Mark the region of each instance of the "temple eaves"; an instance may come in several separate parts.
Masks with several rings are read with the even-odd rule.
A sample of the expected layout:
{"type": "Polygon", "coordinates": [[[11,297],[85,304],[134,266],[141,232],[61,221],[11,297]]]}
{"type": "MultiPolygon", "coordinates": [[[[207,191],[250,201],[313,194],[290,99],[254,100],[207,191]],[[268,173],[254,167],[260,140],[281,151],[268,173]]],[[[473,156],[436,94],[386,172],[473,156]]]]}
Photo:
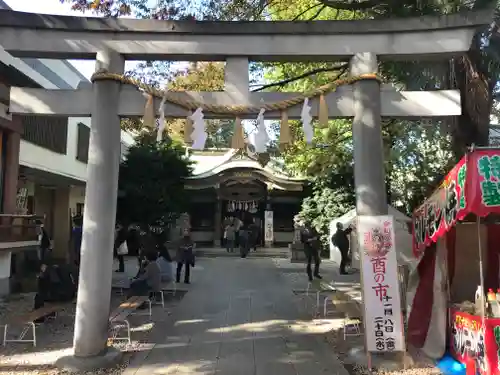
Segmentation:
{"type": "Polygon", "coordinates": [[[280,183],[303,185],[306,180],[303,178],[288,176],[268,164],[264,167],[260,165],[257,159],[253,157],[243,150],[228,149],[223,157],[219,156],[203,155],[192,159],[198,163],[202,163],[210,161],[210,159],[214,159],[215,163],[211,163],[208,169],[203,169],[197,173],[195,168],[194,175],[188,178],[187,180],[202,180],[207,179],[238,170],[244,170],[253,171],[265,177],[280,183]]]}

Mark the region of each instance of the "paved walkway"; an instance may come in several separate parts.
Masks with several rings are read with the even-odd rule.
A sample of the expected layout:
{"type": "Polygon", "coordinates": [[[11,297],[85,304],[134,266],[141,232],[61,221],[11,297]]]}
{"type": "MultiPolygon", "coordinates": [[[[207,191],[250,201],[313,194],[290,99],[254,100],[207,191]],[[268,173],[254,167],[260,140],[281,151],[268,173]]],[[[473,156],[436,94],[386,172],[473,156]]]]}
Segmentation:
{"type": "Polygon", "coordinates": [[[310,312],[301,311],[297,296],[292,293],[292,286],[275,259],[198,258],[189,291],[165,322],[158,323],[151,340],[157,344],[149,352],[136,354],[125,374],[130,375],[150,375],[154,374],[173,375],[189,374],[246,375],[303,375],[334,374],[347,375],[346,371],[321,335],[321,327],[310,322],[310,312]]]}

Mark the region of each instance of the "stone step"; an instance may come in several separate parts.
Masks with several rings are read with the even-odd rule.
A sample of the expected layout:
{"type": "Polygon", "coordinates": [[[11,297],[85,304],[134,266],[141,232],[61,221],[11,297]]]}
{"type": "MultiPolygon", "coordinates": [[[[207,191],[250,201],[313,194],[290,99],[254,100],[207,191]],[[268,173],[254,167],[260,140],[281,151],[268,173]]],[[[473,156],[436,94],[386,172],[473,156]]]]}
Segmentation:
{"type": "MultiPolygon", "coordinates": [[[[256,252],[250,251],[247,257],[252,258],[281,258],[288,259],[290,255],[288,249],[273,249],[258,249],[256,252]]],[[[200,249],[196,250],[196,257],[228,257],[230,258],[235,257],[240,258],[240,251],[235,249],[234,253],[228,253],[225,249],[200,249]]]]}

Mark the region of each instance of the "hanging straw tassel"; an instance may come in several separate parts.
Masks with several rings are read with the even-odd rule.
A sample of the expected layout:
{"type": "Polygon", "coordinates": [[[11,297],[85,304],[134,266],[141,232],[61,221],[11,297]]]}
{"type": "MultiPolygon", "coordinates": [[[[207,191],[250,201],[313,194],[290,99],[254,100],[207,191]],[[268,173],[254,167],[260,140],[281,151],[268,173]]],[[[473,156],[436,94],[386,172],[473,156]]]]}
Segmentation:
{"type": "Polygon", "coordinates": [[[234,130],[231,143],[231,148],[237,150],[245,148],[244,132],[243,129],[241,119],[242,118],[236,117],[234,126],[234,130]]]}
{"type": "Polygon", "coordinates": [[[319,122],[320,127],[328,127],[329,113],[328,108],[325,97],[322,93],[319,98],[318,123],[319,122]]]}
{"type": "Polygon", "coordinates": [[[286,111],[282,111],[281,114],[280,135],[280,141],[279,148],[281,152],[285,151],[286,147],[290,144],[291,140],[290,129],[288,121],[288,115],[286,111]]]}
{"type": "Polygon", "coordinates": [[[143,118],[143,122],[144,126],[155,129],[156,125],[155,117],[154,104],[154,99],[152,95],[149,95],[146,102],[144,114],[143,118]]]}
{"type": "Polygon", "coordinates": [[[193,123],[191,117],[190,119],[191,113],[186,119],[186,121],[184,131],[184,140],[185,144],[190,145],[192,144],[191,133],[192,135],[193,129],[193,123]]]}

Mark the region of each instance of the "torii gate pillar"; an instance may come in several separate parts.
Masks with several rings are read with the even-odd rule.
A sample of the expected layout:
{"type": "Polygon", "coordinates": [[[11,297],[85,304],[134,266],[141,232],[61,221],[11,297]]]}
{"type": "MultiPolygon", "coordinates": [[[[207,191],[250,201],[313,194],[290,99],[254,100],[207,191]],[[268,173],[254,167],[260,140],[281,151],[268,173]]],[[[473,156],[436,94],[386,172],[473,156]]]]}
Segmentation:
{"type": "MultiPolygon", "coordinates": [[[[374,80],[363,80],[353,84],[354,114],[352,128],[354,147],[354,171],[356,195],[356,209],[358,215],[385,215],[388,211],[385,181],[384,154],[381,126],[381,98],[380,83],[374,80]]],[[[350,72],[352,76],[374,73],[378,72],[377,56],[373,53],[357,53],[350,60],[350,72]]]]}
{"type": "MultiPolygon", "coordinates": [[[[95,357],[98,362],[116,359],[113,352],[107,355],[108,324],[112,278],[114,234],[121,144],[120,131],[120,120],[118,113],[120,83],[111,81],[94,82],[93,93],[93,102],[85,200],[82,246],[74,337],[74,354],[73,361],[86,363],[91,367],[95,367],[88,358],[95,357]]],[[[119,73],[124,73],[124,58],[118,54],[110,50],[97,53],[96,62],[96,70],[101,69],[119,73]]],[[[82,369],[81,363],[77,363],[78,370],[82,369]]]]}

